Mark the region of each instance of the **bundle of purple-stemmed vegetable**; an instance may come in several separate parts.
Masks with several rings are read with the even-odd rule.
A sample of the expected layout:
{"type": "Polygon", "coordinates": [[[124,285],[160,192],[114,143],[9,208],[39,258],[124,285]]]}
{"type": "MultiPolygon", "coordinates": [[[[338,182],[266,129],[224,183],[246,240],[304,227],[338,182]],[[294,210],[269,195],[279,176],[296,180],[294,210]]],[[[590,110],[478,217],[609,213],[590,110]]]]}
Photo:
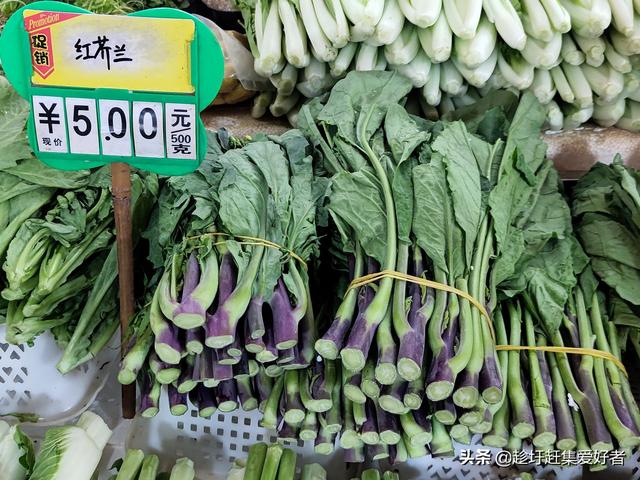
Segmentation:
{"type": "Polygon", "coordinates": [[[353,72],[336,84],[329,96],[311,101],[299,111],[299,129],[278,137],[231,145],[225,135],[218,136],[207,160],[198,173],[166,182],[148,237],[152,241],[150,258],[163,268],[148,283],[155,284],[134,322],[120,376],[122,383],[142,382],[142,414],[156,414],[162,384],[168,384],[171,412],[178,415],[188,410],[188,398],[203,417],[219,411],[260,408],[263,427],[275,430],[280,438],[313,441],[318,454],[330,454],[339,444],[348,462],[387,459],[393,463],[427,455],[453,455],[453,441],[468,443],[478,433],[486,446],[520,448],[525,441],[540,449],[608,449],[640,445],[640,414],[624,371],[611,361],[589,355],[497,349],[495,345],[595,348],[621,358],[620,330],[610,318],[611,305],[573,231],[571,213],[555,169],[539,136],[546,112],[532,95],[499,94],[433,123],[411,111],[409,80],[390,72],[353,72]],[[256,237],[277,243],[282,249],[257,245],[256,237]],[[310,289],[318,315],[312,316],[310,289]]]}
{"type": "Polygon", "coordinates": [[[143,411],[150,415],[157,411],[160,385],[168,385],[171,409],[179,412],[187,408],[187,395],[206,413],[208,406],[229,410],[235,409],[237,395],[245,408],[255,405],[253,393],[260,394],[271,390],[271,377],[279,377],[284,371],[309,366],[312,359],[316,330],[309,294],[307,265],[317,253],[316,217],[316,197],[309,144],[300,133],[293,131],[279,137],[258,139],[244,144],[221,134],[212,137],[210,154],[195,174],[166,180],[146,236],[150,242],[150,259],[157,268],[147,300],[130,326],[119,381],[125,384],[132,383],[140,373],[143,411]]]}

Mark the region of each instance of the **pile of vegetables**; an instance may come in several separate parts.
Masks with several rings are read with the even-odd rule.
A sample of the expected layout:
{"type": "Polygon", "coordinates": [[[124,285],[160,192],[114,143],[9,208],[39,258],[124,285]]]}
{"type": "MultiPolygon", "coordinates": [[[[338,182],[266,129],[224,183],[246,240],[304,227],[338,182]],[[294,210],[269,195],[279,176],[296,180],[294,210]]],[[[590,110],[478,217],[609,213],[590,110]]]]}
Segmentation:
{"type": "Polygon", "coordinates": [[[444,111],[472,103],[492,89],[507,88],[516,91],[532,91],[546,107],[549,126],[553,128],[571,128],[590,119],[602,126],[617,125],[625,129],[638,130],[640,82],[633,70],[640,50],[640,15],[637,4],[629,0],[590,0],[578,3],[566,0],[528,0],[516,3],[494,0],[473,3],[414,0],[238,0],[237,4],[243,15],[245,28],[255,60],[254,66],[257,73],[271,80],[273,88],[256,97],[253,114],[260,117],[269,109],[274,116],[289,114],[289,119],[295,124],[300,101],[324,94],[349,71],[394,70],[408,77],[416,91],[416,96],[427,113],[440,104],[444,111]]]}
{"type": "MultiPolygon", "coordinates": [[[[293,480],[296,474],[297,453],[276,443],[269,445],[261,442],[251,445],[246,459],[237,459],[227,474],[226,480],[293,480]]],[[[326,472],[319,464],[305,464],[302,469],[301,480],[326,480],[326,472]]]]}
{"type": "Polygon", "coordinates": [[[168,179],[163,188],[147,236],[151,241],[150,258],[159,269],[156,274],[157,284],[150,295],[149,304],[142,307],[127,336],[127,352],[118,379],[127,385],[140,376],[142,391],[142,411],[155,412],[161,384],[168,384],[170,403],[181,411],[189,393],[203,411],[213,413],[210,407],[237,409],[236,396],[246,409],[267,385],[257,385],[253,378],[276,377],[286,370],[304,368],[312,362],[316,328],[309,293],[307,268],[318,250],[315,222],[318,187],[313,176],[310,146],[299,132],[291,131],[279,137],[257,139],[246,144],[232,139],[211,137],[211,154],[195,174],[168,179]]]}
{"type": "MultiPolygon", "coordinates": [[[[141,382],[141,414],[151,416],[158,412],[163,383],[167,385],[171,414],[182,415],[192,406],[204,417],[241,408],[262,411],[261,426],[276,431],[281,439],[313,441],[316,453],[328,455],[340,444],[349,463],[388,459],[392,464],[427,455],[453,455],[453,441],[467,443],[478,433],[486,446],[517,448],[529,441],[538,449],[626,449],[640,444],[640,414],[624,372],[614,362],[589,355],[498,349],[495,345],[597,348],[619,359],[622,345],[612,312],[614,288],[598,266],[598,252],[585,243],[585,254],[573,231],[571,211],[539,133],[547,114],[534,95],[497,94],[449,115],[446,121],[431,122],[409,113],[403,105],[413,86],[405,77],[393,72],[353,72],[336,84],[328,97],[311,101],[299,111],[299,131],[248,142],[217,134],[206,162],[196,174],[167,181],[146,237],[152,240],[150,258],[159,268],[148,285],[154,285],[131,326],[119,378],[122,383],[141,382]],[[281,165],[304,158],[305,175],[298,178],[294,170],[283,169],[277,188],[267,180],[261,191],[269,195],[272,217],[287,226],[292,217],[277,214],[278,201],[287,198],[287,187],[303,178],[309,230],[303,247],[294,248],[286,233],[263,236],[259,221],[253,230],[230,230],[231,218],[238,224],[259,209],[233,209],[224,203],[229,196],[237,206],[254,192],[247,185],[240,199],[222,189],[232,171],[234,189],[243,184],[240,173],[255,172],[255,181],[271,178],[259,165],[259,159],[280,158],[281,165]],[[279,343],[279,322],[291,317],[276,313],[275,296],[280,283],[287,289],[297,282],[280,279],[298,265],[290,252],[302,252],[306,264],[317,254],[316,223],[325,235],[322,261],[333,279],[321,298],[318,318],[306,314],[286,325],[298,340],[294,346],[279,343]],[[221,291],[234,292],[262,245],[248,245],[237,239],[258,237],[273,241],[287,249],[263,248],[277,258],[268,289],[259,273],[236,315],[240,328],[212,343],[206,326],[226,302],[221,291]],[[223,288],[225,257],[233,260],[232,286],[223,288]],[[260,304],[264,328],[249,317],[254,303],[260,304]],[[254,331],[265,347],[255,347],[254,331]],[[240,264],[236,251],[247,255],[240,264]]],[[[628,195],[605,205],[629,208],[634,203],[630,181],[637,174],[616,164],[612,169],[625,175],[602,191],[576,186],[575,197],[628,195]]],[[[300,268],[304,287],[287,291],[286,313],[297,308],[300,290],[305,292],[310,314],[308,272],[300,268]]],[[[633,216],[609,211],[626,229],[633,216]]]]}
{"type": "Polygon", "coordinates": [[[115,462],[111,469],[118,472],[111,476],[109,480],[155,480],[161,477],[170,480],[195,480],[195,470],[193,461],[185,457],[177,459],[171,468],[166,472],[160,473],[160,460],[158,456],[154,454],[145,454],[142,450],[136,449],[130,449],[125,452],[125,457],[115,462]]]}
{"type": "MultiPolygon", "coordinates": [[[[8,85],[4,78],[0,78],[0,118],[3,154],[0,160],[0,183],[3,187],[0,197],[0,260],[2,267],[0,274],[0,323],[6,323],[6,341],[16,344],[31,343],[37,335],[50,330],[63,351],[58,368],[63,374],[93,358],[105,347],[118,327],[117,312],[117,264],[112,206],[109,184],[109,168],[93,171],[64,172],[46,167],[32,155],[24,129],[30,106],[8,85]]],[[[156,199],[158,183],[156,175],[135,173],[132,177],[132,204],[135,229],[143,228],[156,199]]]]}
{"type": "Polygon", "coordinates": [[[623,165],[620,159],[616,158],[611,165],[596,164],[590,171],[578,181],[572,192],[572,210],[579,240],[590,258],[593,271],[601,282],[602,290],[606,297],[607,313],[617,327],[620,335],[619,344],[623,350],[629,344],[640,358],[640,177],[640,173],[623,165]]]}
{"type": "Polygon", "coordinates": [[[99,416],[87,410],[80,416],[75,425],[71,425],[49,428],[46,432],[38,454],[36,455],[33,442],[24,434],[19,425],[9,426],[6,422],[0,421],[0,470],[3,480],[86,480],[92,478],[112,432],[99,416]]]}

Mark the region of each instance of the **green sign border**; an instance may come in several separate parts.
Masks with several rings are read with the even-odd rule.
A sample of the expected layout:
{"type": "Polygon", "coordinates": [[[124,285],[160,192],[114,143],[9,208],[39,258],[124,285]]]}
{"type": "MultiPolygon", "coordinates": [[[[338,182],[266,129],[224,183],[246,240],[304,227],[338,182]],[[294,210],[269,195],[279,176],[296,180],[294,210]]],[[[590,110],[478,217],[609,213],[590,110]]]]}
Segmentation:
{"type": "MultiPolygon", "coordinates": [[[[47,0],[27,4],[14,13],[7,22],[0,38],[0,59],[7,78],[19,94],[30,102],[33,95],[39,95],[116,100],[195,104],[198,113],[210,105],[220,89],[224,75],[224,59],[222,50],[214,34],[203,22],[186,12],[171,8],[155,8],[132,13],[128,16],[159,18],[189,19],[195,22],[195,36],[191,46],[191,80],[195,90],[194,95],[169,93],[132,91],[121,89],[101,89],[66,87],[49,87],[33,86],[31,82],[32,73],[31,56],[27,32],[24,27],[23,9],[91,14],[91,12],[73,5],[47,0]]],[[[75,170],[91,168],[117,162],[124,162],[138,168],[165,175],[181,175],[195,171],[203,159],[207,148],[207,141],[205,128],[198,114],[196,119],[197,155],[196,160],[124,156],[96,155],[44,152],[38,151],[33,114],[28,119],[29,142],[37,157],[51,167],[63,170],[75,170]]]]}

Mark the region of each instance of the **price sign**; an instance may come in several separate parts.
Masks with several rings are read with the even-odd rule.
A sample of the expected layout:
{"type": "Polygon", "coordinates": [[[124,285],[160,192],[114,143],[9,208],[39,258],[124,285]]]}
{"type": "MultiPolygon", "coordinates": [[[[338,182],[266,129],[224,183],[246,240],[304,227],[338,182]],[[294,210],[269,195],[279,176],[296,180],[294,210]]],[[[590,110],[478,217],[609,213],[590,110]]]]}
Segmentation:
{"type": "Polygon", "coordinates": [[[36,156],[52,167],[69,170],[88,168],[115,162],[123,162],[162,174],[183,174],[196,170],[206,151],[206,134],[198,113],[211,103],[220,88],[224,71],[222,51],[210,29],[190,14],[175,9],[161,8],[142,11],[126,16],[97,15],[71,5],[49,1],[29,3],[9,19],[0,38],[0,58],[8,78],[19,93],[31,103],[32,113],[28,123],[29,140],[36,156]]]}

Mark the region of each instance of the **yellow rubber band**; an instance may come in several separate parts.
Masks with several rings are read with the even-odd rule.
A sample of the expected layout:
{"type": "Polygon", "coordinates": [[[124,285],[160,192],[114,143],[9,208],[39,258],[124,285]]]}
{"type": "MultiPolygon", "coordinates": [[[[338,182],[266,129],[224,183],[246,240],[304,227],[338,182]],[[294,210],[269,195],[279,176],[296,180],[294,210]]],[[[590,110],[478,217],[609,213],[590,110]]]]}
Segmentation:
{"type": "Polygon", "coordinates": [[[617,357],[610,353],[605,351],[587,348],[551,346],[524,346],[502,345],[496,345],[496,350],[501,351],[541,351],[555,353],[562,353],[584,355],[588,355],[613,362],[623,373],[627,377],[629,376],[623,364],[617,357]]]}
{"type": "Polygon", "coordinates": [[[447,292],[452,293],[469,301],[472,305],[476,307],[485,318],[494,342],[496,337],[491,318],[482,303],[468,293],[451,286],[437,282],[395,271],[389,270],[382,271],[366,275],[354,279],[350,284],[347,291],[366,285],[384,278],[391,278],[405,281],[447,292]]]}
{"type": "MultiPolygon", "coordinates": [[[[491,318],[485,308],[479,301],[469,294],[452,286],[395,271],[387,270],[377,272],[359,277],[353,280],[348,287],[347,291],[375,282],[384,278],[390,278],[401,280],[452,293],[467,300],[478,309],[485,319],[495,344],[495,333],[491,318]]],[[[528,346],[496,345],[496,351],[541,351],[555,353],[564,353],[571,354],[588,355],[613,362],[623,373],[628,378],[627,371],[622,363],[617,357],[610,353],[605,351],[587,348],[550,346],[528,346]]]]}
{"type": "MultiPolygon", "coordinates": [[[[205,237],[224,237],[241,240],[237,243],[244,245],[263,246],[269,248],[276,249],[286,253],[303,265],[306,270],[307,266],[306,261],[301,257],[291,250],[284,247],[274,242],[264,239],[256,237],[232,235],[221,232],[211,232],[186,238],[189,240],[205,237]]],[[[215,245],[222,244],[222,242],[215,245]]]]}

